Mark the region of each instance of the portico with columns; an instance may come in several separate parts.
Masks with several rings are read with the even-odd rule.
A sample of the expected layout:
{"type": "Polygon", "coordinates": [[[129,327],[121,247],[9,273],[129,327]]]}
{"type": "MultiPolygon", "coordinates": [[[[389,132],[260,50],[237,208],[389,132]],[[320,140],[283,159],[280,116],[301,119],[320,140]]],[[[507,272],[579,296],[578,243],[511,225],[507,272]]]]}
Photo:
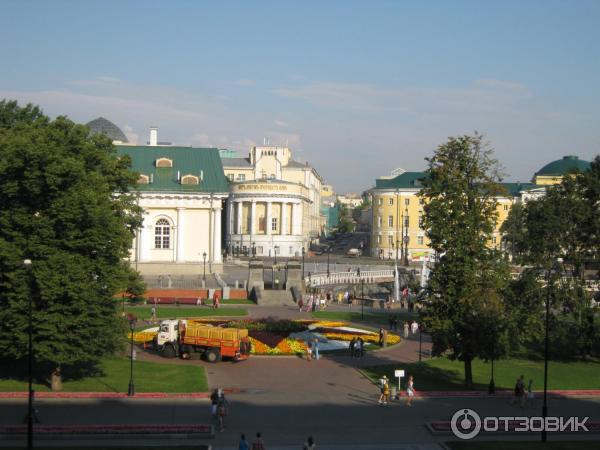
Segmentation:
{"type": "Polygon", "coordinates": [[[296,257],[301,255],[303,246],[307,250],[309,242],[303,228],[303,214],[309,201],[302,185],[278,180],[259,180],[232,184],[228,201],[227,244],[228,253],[254,254],[258,257],[274,257],[275,255],[283,257],[296,257]]]}

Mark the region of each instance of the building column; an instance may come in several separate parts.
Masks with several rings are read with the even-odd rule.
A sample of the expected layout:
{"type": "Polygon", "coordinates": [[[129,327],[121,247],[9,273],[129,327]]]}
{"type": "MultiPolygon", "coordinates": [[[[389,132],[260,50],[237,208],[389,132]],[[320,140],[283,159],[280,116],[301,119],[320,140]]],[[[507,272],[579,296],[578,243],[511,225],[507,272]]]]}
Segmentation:
{"type": "Polygon", "coordinates": [[[213,247],[212,263],[222,263],[221,238],[221,218],[222,210],[221,206],[218,206],[213,209],[213,227],[212,234],[213,242],[212,249],[213,247]]]}
{"type": "Polygon", "coordinates": [[[184,218],[184,214],[185,208],[181,207],[177,207],[177,235],[176,258],[176,262],[180,263],[184,261],[183,255],[184,251],[184,224],[183,226],[184,218]]]}
{"type": "Polygon", "coordinates": [[[143,261],[142,257],[143,253],[142,251],[144,242],[145,242],[143,238],[143,231],[144,229],[143,224],[137,231],[136,238],[137,242],[136,243],[136,260],[139,262],[143,261]]]}
{"type": "Polygon", "coordinates": [[[232,234],[234,227],[233,228],[234,222],[234,218],[233,214],[234,214],[233,202],[229,199],[227,202],[227,229],[226,231],[228,236],[232,234]]]}
{"type": "Polygon", "coordinates": [[[252,235],[256,234],[256,201],[252,199],[251,206],[251,210],[250,229],[249,234],[252,235]]]}
{"type": "Polygon", "coordinates": [[[149,252],[151,245],[152,247],[153,238],[150,234],[152,230],[152,226],[149,222],[149,218],[147,214],[143,214],[142,219],[142,225],[139,232],[139,256],[140,254],[139,261],[144,262],[149,260],[149,252]]]}
{"type": "Polygon", "coordinates": [[[243,203],[242,201],[238,201],[237,203],[236,201],[237,207],[237,215],[236,234],[239,234],[238,235],[242,234],[242,227],[243,207],[243,203]]]}
{"type": "Polygon", "coordinates": [[[265,230],[265,234],[268,235],[272,234],[271,230],[272,224],[271,225],[272,219],[271,221],[272,216],[272,212],[271,205],[272,207],[272,202],[268,201],[266,203],[266,219],[265,230]]]}
{"type": "Polygon", "coordinates": [[[287,235],[287,228],[288,224],[287,217],[287,203],[282,201],[281,206],[281,235],[287,235]]]}

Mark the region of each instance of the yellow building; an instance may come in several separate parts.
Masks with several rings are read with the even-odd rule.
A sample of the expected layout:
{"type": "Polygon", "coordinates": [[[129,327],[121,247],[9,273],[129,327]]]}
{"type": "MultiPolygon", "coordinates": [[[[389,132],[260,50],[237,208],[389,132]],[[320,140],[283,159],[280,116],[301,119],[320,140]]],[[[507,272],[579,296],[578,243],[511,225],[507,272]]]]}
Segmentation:
{"type": "MultiPolygon", "coordinates": [[[[422,227],[423,201],[418,195],[422,187],[421,180],[428,175],[424,172],[408,172],[397,168],[390,176],[378,178],[375,187],[370,190],[372,205],[371,234],[371,256],[383,259],[393,259],[413,261],[420,261],[434,254],[422,227]]],[[[500,248],[502,238],[500,228],[508,216],[513,205],[543,196],[548,185],[558,184],[567,173],[575,170],[584,171],[590,167],[590,163],[579,159],[575,156],[566,156],[559,160],[551,162],[535,173],[531,183],[501,183],[505,191],[505,195],[496,197],[497,205],[497,218],[490,245],[500,248]]]]}
{"type": "Polygon", "coordinates": [[[223,158],[222,162],[225,175],[230,180],[230,193],[228,201],[228,213],[226,246],[231,253],[238,249],[245,253],[251,251],[257,256],[299,256],[303,248],[307,250],[311,242],[316,242],[324,230],[326,217],[321,213],[321,198],[323,190],[323,180],[316,170],[310,166],[293,160],[291,151],[288,147],[270,146],[258,146],[251,149],[247,158],[223,158]]]}

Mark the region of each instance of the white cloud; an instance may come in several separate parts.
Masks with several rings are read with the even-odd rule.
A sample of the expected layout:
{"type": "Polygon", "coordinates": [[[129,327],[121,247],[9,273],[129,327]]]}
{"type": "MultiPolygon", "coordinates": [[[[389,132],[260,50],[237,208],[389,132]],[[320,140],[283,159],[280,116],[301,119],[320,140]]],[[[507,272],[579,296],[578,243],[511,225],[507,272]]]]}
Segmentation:
{"type": "Polygon", "coordinates": [[[274,120],[274,125],[278,127],[285,127],[287,126],[286,122],[279,120],[274,120]]]}
{"type": "Polygon", "coordinates": [[[381,87],[369,84],[320,82],[305,85],[280,87],[272,91],[275,95],[301,100],[321,108],[338,109],[372,112],[394,111],[404,113],[425,114],[458,113],[505,112],[519,103],[532,97],[530,90],[522,84],[490,79],[476,80],[471,86],[450,88],[409,88],[381,87]]]}
{"type": "Polygon", "coordinates": [[[244,79],[240,79],[235,82],[236,85],[244,87],[254,86],[256,83],[256,81],[251,79],[247,79],[243,78],[244,79]]]}

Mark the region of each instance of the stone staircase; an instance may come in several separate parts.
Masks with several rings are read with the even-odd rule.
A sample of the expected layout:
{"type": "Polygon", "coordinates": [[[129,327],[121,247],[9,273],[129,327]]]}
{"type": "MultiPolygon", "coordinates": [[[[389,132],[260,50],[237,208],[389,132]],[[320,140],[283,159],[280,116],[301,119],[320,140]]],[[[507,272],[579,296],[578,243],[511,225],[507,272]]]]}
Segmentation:
{"type": "Polygon", "coordinates": [[[259,306],[295,306],[294,299],[291,290],[265,290],[258,288],[253,288],[253,293],[254,298],[259,306]]]}

